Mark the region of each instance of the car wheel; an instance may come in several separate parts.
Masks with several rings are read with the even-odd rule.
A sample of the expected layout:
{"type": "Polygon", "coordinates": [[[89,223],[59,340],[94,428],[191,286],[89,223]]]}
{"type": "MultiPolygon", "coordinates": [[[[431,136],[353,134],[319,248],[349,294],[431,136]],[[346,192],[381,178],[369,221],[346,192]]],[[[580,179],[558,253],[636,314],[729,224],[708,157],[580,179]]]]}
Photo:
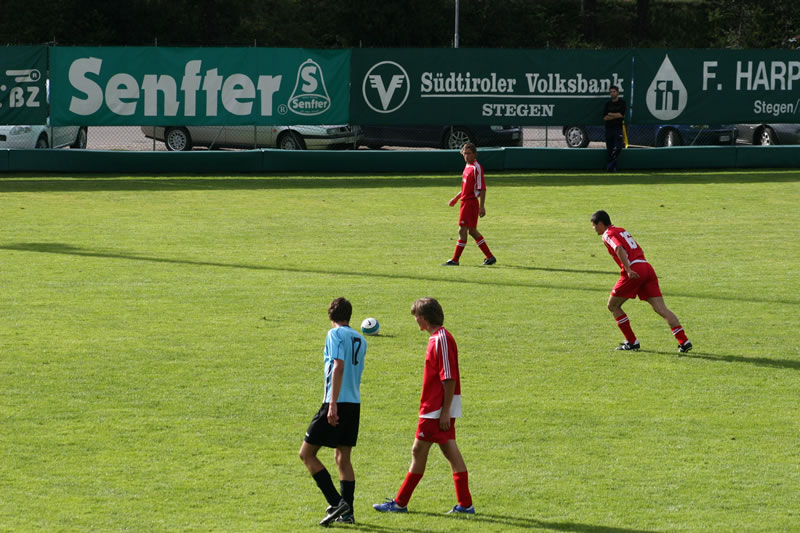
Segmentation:
{"type": "Polygon", "coordinates": [[[46,134],[42,133],[37,140],[35,147],[37,149],[45,149],[49,148],[49,142],[46,134]]]}
{"type": "Polygon", "coordinates": [[[758,144],[767,146],[774,145],[778,144],[776,137],[773,130],[769,127],[766,126],[757,134],[758,144]]]}
{"type": "Polygon", "coordinates": [[[452,127],[446,131],[443,142],[442,147],[446,149],[460,149],[467,142],[475,143],[475,139],[468,130],[460,127],[452,127]]]}
{"type": "Polygon", "coordinates": [[[682,140],[679,133],[673,129],[668,129],[661,135],[660,139],[659,146],[667,147],[680,146],[682,145],[682,140]]]}
{"type": "Polygon", "coordinates": [[[589,142],[588,135],[585,129],[580,126],[569,126],[564,133],[566,142],[568,147],[573,148],[584,148],[588,146],[589,142]]]}
{"type": "Polygon", "coordinates": [[[87,128],[85,127],[79,127],[78,133],[74,142],[70,146],[70,148],[75,149],[86,149],[88,141],[87,128]]]}
{"type": "Polygon", "coordinates": [[[299,133],[289,130],[284,132],[278,137],[277,144],[277,148],[284,150],[303,150],[306,148],[302,137],[299,133]]]}
{"type": "Polygon", "coordinates": [[[172,151],[187,151],[192,149],[192,142],[191,137],[187,129],[182,127],[176,128],[167,128],[165,132],[165,140],[164,140],[167,150],[172,151]]]}

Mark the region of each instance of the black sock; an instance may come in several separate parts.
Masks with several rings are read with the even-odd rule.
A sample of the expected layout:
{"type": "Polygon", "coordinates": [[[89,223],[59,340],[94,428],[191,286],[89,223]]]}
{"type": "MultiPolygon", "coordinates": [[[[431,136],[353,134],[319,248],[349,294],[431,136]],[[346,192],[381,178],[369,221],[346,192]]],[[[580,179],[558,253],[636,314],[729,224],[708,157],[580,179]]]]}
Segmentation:
{"type": "Polygon", "coordinates": [[[341,497],[336,490],[329,473],[324,467],[322,470],[312,475],[312,477],[330,505],[338,505],[341,499],[341,497]]]}
{"type": "Polygon", "coordinates": [[[354,498],[355,480],[352,481],[340,480],[340,488],[342,497],[349,505],[352,511],[354,508],[353,504],[354,498]]]}

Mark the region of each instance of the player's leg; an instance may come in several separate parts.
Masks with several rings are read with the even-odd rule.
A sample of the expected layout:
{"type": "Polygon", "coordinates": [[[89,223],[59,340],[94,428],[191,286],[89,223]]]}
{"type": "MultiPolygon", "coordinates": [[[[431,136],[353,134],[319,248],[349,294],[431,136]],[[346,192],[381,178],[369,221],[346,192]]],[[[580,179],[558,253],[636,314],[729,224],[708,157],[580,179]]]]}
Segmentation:
{"type": "Polygon", "coordinates": [[[412,495],[414,490],[423,476],[425,471],[430,449],[434,442],[425,441],[415,438],[412,448],[412,459],[410,467],[405,479],[394,501],[400,506],[406,507],[412,495]]]}
{"type": "Polygon", "coordinates": [[[451,439],[444,443],[439,444],[440,449],[450,464],[454,482],[458,503],[450,512],[453,513],[463,513],[474,514],[473,502],[469,488],[467,467],[462,456],[455,439],[451,439]]]}
{"type": "Polygon", "coordinates": [[[339,429],[330,426],[327,420],[328,404],[323,403],[321,407],[312,420],[307,430],[306,435],[299,452],[299,457],[306,467],[328,503],[327,515],[321,523],[325,525],[340,515],[342,511],[348,508],[346,501],[342,507],[344,501],[335,487],[328,471],[317,456],[319,449],[324,445],[334,447],[337,440],[339,429]],[[338,509],[338,515],[334,511],[338,509]]]}
{"type": "Polygon", "coordinates": [[[616,322],[618,327],[625,337],[626,342],[620,345],[617,349],[624,350],[639,350],[639,342],[631,327],[629,319],[621,307],[629,298],[618,296],[611,294],[607,304],[608,309],[612,314],[616,322]]]}
{"type": "Polygon", "coordinates": [[[689,351],[693,347],[687,336],[677,317],[665,304],[663,297],[659,296],[654,296],[646,299],[656,313],[663,317],[668,324],[674,336],[679,344],[679,350],[681,353],[689,351]]]}
{"type": "Polygon", "coordinates": [[[443,264],[445,266],[455,266],[459,265],[460,257],[464,250],[466,246],[467,240],[468,230],[466,226],[459,226],[459,230],[458,234],[459,236],[455,250],[452,258],[443,264]]]}
{"type": "Polygon", "coordinates": [[[313,445],[304,441],[301,446],[299,453],[299,457],[306,467],[312,476],[317,472],[325,468],[324,464],[318,459],[317,454],[322,445],[313,445]]]}
{"type": "Polygon", "coordinates": [[[483,264],[486,265],[490,265],[496,263],[496,261],[485,240],[481,233],[477,229],[477,227],[468,228],[468,232],[473,238],[478,246],[484,254],[486,258],[483,264]]]}
{"type": "Polygon", "coordinates": [[[336,520],[350,523],[354,523],[353,515],[354,503],[355,477],[351,458],[352,446],[338,446],[335,451],[335,458],[339,472],[340,484],[340,490],[342,498],[348,503],[350,510],[348,513],[343,513],[341,517],[336,520]]]}
{"type": "Polygon", "coordinates": [[[336,489],[329,473],[323,464],[317,457],[317,453],[321,447],[320,445],[313,445],[303,441],[299,454],[300,458],[306,466],[309,472],[330,506],[337,506],[341,503],[342,499],[339,493],[336,489]]]}

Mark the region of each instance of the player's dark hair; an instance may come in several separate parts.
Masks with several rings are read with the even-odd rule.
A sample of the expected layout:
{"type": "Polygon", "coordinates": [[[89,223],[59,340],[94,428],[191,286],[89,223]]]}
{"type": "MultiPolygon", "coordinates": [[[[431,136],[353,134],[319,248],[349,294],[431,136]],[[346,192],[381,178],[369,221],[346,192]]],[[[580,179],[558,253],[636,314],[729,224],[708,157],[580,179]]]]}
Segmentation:
{"type": "Polygon", "coordinates": [[[598,223],[598,222],[602,223],[607,226],[611,226],[611,222],[609,214],[603,210],[598,210],[592,215],[590,220],[594,224],[598,223]]]}
{"type": "Polygon", "coordinates": [[[468,143],[463,144],[461,149],[462,153],[464,151],[470,151],[476,153],[477,153],[477,148],[475,144],[471,142],[466,142],[468,143]]]}
{"type": "Polygon", "coordinates": [[[619,91],[619,90],[618,86],[614,85],[612,85],[609,87],[609,91],[612,90],[612,89],[617,91],[618,93],[619,91]]]}
{"type": "Polygon", "coordinates": [[[412,315],[422,317],[432,326],[441,326],[444,322],[444,313],[442,307],[436,299],[428,297],[418,299],[412,304],[411,313],[412,315]]]}
{"type": "Polygon", "coordinates": [[[348,300],[342,297],[340,297],[333,300],[330,305],[328,311],[329,320],[339,323],[349,323],[352,313],[352,305],[348,300]]]}

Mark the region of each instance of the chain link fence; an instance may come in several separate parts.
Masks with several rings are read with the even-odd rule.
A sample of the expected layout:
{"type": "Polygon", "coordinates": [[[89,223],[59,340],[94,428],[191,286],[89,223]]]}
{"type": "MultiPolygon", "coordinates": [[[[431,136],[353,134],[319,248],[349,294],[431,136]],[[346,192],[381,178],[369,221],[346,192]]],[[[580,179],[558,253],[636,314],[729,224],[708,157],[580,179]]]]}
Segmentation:
{"type": "MultiPolygon", "coordinates": [[[[87,149],[94,150],[150,151],[221,149],[279,148],[284,149],[371,149],[394,150],[457,149],[465,142],[475,142],[480,147],[519,146],[529,148],[564,148],[605,148],[603,126],[487,126],[471,127],[449,126],[414,127],[404,126],[363,127],[353,126],[231,126],[172,127],[88,127],[87,149]]],[[[639,125],[628,127],[628,142],[631,147],[713,145],[728,145],[752,141],[741,136],[735,126],[639,125]]]]}
{"type": "MultiPolygon", "coordinates": [[[[562,126],[534,127],[502,126],[493,127],[487,126],[471,128],[457,127],[350,127],[349,131],[342,131],[342,126],[255,127],[251,126],[231,127],[208,126],[180,128],[112,126],[93,126],[88,128],[87,150],[156,151],[199,149],[305,148],[312,149],[440,149],[444,148],[457,149],[465,142],[474,141],[480,147],[509,146],[534,147],[568,147],[562,126]]],[[[591,143],[592,146],[605,146],[601,143],[591,143]]]]}

